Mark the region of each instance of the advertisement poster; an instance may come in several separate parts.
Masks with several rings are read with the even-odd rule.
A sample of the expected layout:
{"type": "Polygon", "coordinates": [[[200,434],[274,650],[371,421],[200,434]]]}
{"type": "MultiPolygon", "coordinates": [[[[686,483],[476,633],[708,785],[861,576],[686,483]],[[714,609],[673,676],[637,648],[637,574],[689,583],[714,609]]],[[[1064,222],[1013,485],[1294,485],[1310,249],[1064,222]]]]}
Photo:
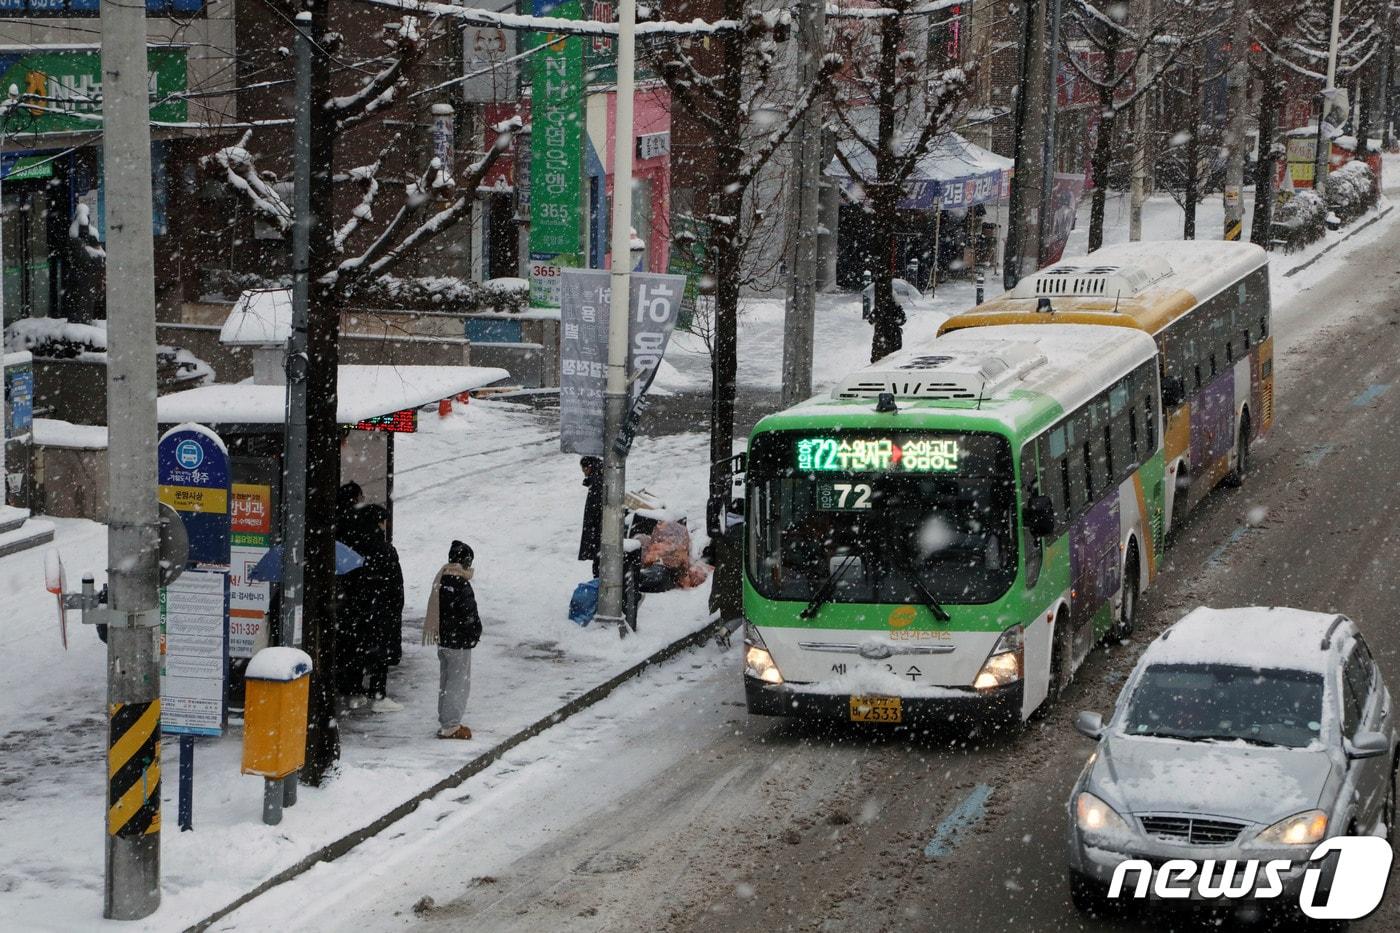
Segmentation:
{"type": "Polygon", "coordinates": [[[269,549],[272,524],[271,486],[251,484],[232,484],[231,540],[229,582],[229,655],[233,658],[249,658],[261,648],[267,646],[267,616],[270,606],[270,584],[265,582],[251,582],[248,574],[269,549]]]}
{"type": "Polygon", "coordinates": [[[199,571],[189,570],[160,592],[161,644],[161,685],[162,727],[164,732],[197,735],[222,735],[224,693],[228,659],[225,625],[227,596],[227,575],[221,571],[199,571]]]}

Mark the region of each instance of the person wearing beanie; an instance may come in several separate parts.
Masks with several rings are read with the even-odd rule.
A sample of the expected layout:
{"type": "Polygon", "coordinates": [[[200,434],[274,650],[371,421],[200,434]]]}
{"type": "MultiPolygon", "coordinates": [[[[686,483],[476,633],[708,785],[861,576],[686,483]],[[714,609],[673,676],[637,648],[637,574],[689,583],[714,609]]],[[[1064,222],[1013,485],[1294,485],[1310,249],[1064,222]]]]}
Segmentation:
{"type": "Polygon", "coordinates": [[[440,667],[440,681],[438,701],[439,739],[471,739],[471,730],[462,722],[470,690],[471,649],[477,645],[483,631],[472,584],[474,554],[468,544],[454,540],[450,545],[447,564],[437,573],[431,592],[424,624],[423,645],[437,645],[440,667]]]}

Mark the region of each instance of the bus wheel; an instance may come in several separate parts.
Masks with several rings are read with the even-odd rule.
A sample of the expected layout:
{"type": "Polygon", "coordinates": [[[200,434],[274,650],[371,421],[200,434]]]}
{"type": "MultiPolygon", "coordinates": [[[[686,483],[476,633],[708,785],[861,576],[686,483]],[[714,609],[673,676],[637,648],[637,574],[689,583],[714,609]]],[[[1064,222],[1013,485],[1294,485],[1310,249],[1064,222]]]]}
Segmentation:
{"type": "Polygon", "coordinates": [[[1235,467],[1225,478],[1226,485],[1237,488],[1243,485],[1247,477],[1250,465],[1249,458],[1250,421],[1247,412],[1241,422],[1236,452],[1236,462],[1235,467]]]}
{"type": "Polygon", "coordinates": [[[1120,609],[1118,618],[1108,634],[1110,639],[1124,640],[1132,638],[1136,627],[1136,615],[1139,585],[1139,570],[1136,541],[1129,545],[1128,557],[1125,566],[1120,609]]]}

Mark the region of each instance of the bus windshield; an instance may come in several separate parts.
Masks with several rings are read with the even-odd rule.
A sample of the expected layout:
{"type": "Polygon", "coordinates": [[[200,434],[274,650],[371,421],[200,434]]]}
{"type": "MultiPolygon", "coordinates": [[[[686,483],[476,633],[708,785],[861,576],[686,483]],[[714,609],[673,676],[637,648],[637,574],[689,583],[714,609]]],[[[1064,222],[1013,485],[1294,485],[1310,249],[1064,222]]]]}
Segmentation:
{"type": "Polygon", "coordinates": [[[907,603],[926,604],[930,595],[940,604],[986,603],[1001,597],[1016,576],[1014,486],[1009,445],[1004,438],[989,434],[830,432],[777,432],[755,438],[750,454],[748,481],[750,490],[748,572],[758,593],[770,599],[812,600],[825,590],[833,602],[907,603]]]}

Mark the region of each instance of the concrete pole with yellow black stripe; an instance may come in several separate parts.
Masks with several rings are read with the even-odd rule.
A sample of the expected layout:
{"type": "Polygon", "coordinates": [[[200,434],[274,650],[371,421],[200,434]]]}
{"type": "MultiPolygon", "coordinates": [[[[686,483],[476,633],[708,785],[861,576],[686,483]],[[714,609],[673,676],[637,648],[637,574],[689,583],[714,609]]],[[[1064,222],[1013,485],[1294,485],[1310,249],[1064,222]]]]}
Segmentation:
{"type": "MultiPolygon", "coordinates": [[[[1245,126],[1247,103],[1249,37],[1248,22],[1248,0],[1233,0],[1228,76],[1226,140],[1227,159],[1224,186],[1224,225],[1223,238],[1228,241],[1241,241],[1244,208],[1242,195],[1245,163],[1245,126]]],[[[1261,148],[1269,143],[1260,139],[1261,158],[1264,154],[1261,148]]]]}
{"type": "Polygon", "coordinates": [[[107,250],[108,366],[109,483],[108,746],[104,917],[130,921],[151,915],[160,905],[159,851],[161,822],[159,625],[158,584],[159,516],[157,496],[156,342],[152,240],[152,201],[145,5],[121,0],[100,0],[103,140],[107,250]]]}

